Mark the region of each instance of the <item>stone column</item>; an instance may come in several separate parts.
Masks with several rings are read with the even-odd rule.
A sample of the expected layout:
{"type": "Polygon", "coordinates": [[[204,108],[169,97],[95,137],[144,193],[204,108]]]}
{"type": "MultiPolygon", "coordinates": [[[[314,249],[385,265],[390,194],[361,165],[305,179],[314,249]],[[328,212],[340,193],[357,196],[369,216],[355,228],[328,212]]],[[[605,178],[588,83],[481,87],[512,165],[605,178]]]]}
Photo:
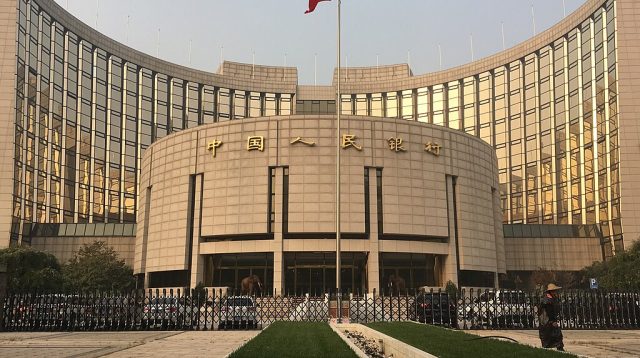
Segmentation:
{"type": "Polygon", "coordinates": [[[274,179],[275,183],[275,220],[272,229],[274,235],[273,256],[273,282],[274,294],[281,295],[284,288],[284,275],[283,244],[282,225],[283,219],[282,206],[284,198],[282,190],[283,186],[284,168],[278,167],[276,170],[276,175],[274,179]]]}
{"type": "Polygon", "coordinates": [[[447,208],[448,226],[449,238],[448,255],[443,258],[441,270],[442,272],[442,284],[446,285],[447,281],[451,281],[457,285],[459,285],[457,276],[458,264],[458,260],[456,230],[456,225],[455,221],[456,217],[456,205],[454,193],[455,189],[454,181],[454,177],[447,175],[446,180],[447,208]]]}
{"type": "Polygon", "coordinates": [[[190,287],[194,288],[198,283],[203,282],[204,276],[204,259],[203,255],[200,255],[201,222],[203,178],[203,174],[198,174],[195,176],[194,191],[195,194],[193,203],[194,207],[194,213],[192,225],[193,225],[191,261],[191,267],[190,287]]]}
{"type": "Polygon", "coordinates": [[[367,261],[368,292],[372,293],[374,289],[378,292],[380,292],[379,252],[378,227],[377,196],[377,185],[376,168],[366,168],[369,172],[369,212],[370,224],[369,249],[367,261]]]}

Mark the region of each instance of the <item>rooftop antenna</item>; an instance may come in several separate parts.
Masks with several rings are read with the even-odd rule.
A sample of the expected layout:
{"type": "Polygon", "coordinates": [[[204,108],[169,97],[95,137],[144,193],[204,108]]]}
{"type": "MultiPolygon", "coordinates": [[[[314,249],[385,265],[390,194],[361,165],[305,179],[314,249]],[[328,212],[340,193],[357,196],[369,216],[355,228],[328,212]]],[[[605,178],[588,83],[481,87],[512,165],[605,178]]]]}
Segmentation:
{"type": "Polygon", "coordinates": [[[346,79],[348,82],[348,55],[346,55],[345,67],[346,75],[346,79]]]}
{"type": "Polygon", "coordinates": [[[502,41],[503,50],[506,50],[505,36],[504,27],[504,22],[501,22],[502,41]]]}
{"type": "Polygon", "coordinates": [[[127,15],[126,30],[126,41],[127,45],[129,45],[129,41],[130,23],[130,15],[127,15]]]}
{"type": "Polygon", "coordinates": [[[533,34],[535,37],[536,33],[536,27],[535,18],[534,7],[532,3],[531,5],[531,14],[532,18],[533,34]]]}
{"type": "Polygon", "coordinates": [[[192,40],[190,40],[189,43],[189,48],[188,57],[189,65],[193,64],[192,63],[192,40]]]}
{"type": "Polygon", "coordinates": [[[471,32],[470,37],[470,42],[471,56],[471,60],[472,62],[474,61],[474,57],[473,40],[473,36],[471,32]]]}
{"type": "Polygon", "coordinates": [[[376,54],[376,77],[379,77],[379,54],[376,54]]]}
{"type": "Polygon", "coordinates": [[[98,28],[98,21],[99,5],[99,0],[96,0],[96,9],[95,26],[96,31],[98,28]]]}
{"type": "Polygon", "coordinates": [[[407,62],[409,69],[411,66],[411,57],[410,50],[407,50],[407,62]]]}
{"type": "Polygon", "coordinates": [[[254,78],[255,70],[255,52],[252,48],[252,79],[254,78]]]}
{"type": "Polygon", "coordinates": [[[223,53],[224,47],[222,44],[220,47],[220,58],[219,62],[220,68],[223,64],[223,53]]]}
{"type": "Polygon", "coordinates": [[[441,45],[439,42],[438,46],[439,58],[439,69],[442,70],[442,52],[441,45]]]}
{"type": "Polygon", "coordinates": [[[563,9],[563,18],[566,17],[566,7],[565,0],[562,1],[563,9]]]}

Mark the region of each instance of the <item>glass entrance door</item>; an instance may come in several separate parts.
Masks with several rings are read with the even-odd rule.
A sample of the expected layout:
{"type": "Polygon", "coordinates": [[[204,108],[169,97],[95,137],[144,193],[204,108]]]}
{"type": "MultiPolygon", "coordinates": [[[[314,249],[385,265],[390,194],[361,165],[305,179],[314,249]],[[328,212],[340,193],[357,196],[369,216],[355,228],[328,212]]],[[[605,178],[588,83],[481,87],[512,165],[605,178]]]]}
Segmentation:
{"type": "MultiPolygon", "coordinates": [[[[314,295],[319,295],[335,291],[336,287],[335,253],[317,252],[288,252],[284,254],[285,268],[285,291],[290,294],[301,295],[307,294],[314,295]]],[[[360,252],[356,253],[348,252],[341,255],[341,287],[343,292],[360,292],[366,289],[366,255],[360,252]]]]}

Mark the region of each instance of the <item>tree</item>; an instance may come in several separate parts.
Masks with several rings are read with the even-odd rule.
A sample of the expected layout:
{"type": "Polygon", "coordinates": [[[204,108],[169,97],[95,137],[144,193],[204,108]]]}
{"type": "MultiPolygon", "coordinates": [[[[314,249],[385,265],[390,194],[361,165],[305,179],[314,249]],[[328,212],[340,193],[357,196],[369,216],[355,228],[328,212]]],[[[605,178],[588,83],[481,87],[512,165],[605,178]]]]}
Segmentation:
{"type": "Polygon", "coordinates": [[[530,280],[530,285],[537,290],[544,291],[548,283],[553,283],[566,289],[570,289],[575,287],[577,282],[575,273],[568,271],[554,271],[546,269],[540,268],[536,271],[532,272],[530,280]]]}
{"type": "Polygon", "coordinates": [[[640,290],[640,241],[635,241],[628,250],[618,253],[613,257],[607,261],[601,262],[596,262],[581,271],[582,281],[585,286],[589,278],[596,278],[599,284],[599,288],[606,290],[613,290],[636,291],[640,290]]]}
{"type": "Polygon", "coordinates": [[[62,270],[66,288],[74,291],[120,291],[129,290],[134,287],[134,282],[133,272],[131,268],[125,264],[124,260],[120,259],[115,251],[103,241],[98,241],[91,244],[85,244],[69,262],[63,266],[62,270]]]}
{"type": "Polygon", "coordinates": [[[32,291],[46,292],[59,291],[62,287],[62,275],[60,269],[60,265],[56,257],[51,254],[36,250],[29,247],[17,246],[19,247],[11,247],[0,250],[0,263],[5,264],[7,268],[7,287],[9,292],[34,292],[32,291]]]}

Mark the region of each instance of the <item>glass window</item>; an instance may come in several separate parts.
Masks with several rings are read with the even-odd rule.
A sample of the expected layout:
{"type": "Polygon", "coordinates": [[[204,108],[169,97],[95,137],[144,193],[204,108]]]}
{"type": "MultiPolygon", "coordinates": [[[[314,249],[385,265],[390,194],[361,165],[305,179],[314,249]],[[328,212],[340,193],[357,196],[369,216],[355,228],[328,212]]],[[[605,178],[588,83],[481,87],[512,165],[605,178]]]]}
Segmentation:
{"type": "Polygon", "coordinates": [[[437,125],[441,125],[441,126],[445,124],[445,115],[444,117],[445,109],[445,97],[446,97],[444,85],[437,85],[433,87],[433,95],[432,99],[433,103],[433,123],[437,125]]]}
{"type": "Polygon", "coordinates": [[[249,95],[249,99],[250,103],[249,108],[249,117],[258,117],[262,116],[262,98],[261,93],[257,92],[251,92],[249,95]]]}
{"type": "Polygon", "coordinates": [[[204,85],[202,95],[203,93],[202,103],[203,123],[206,124],[213,123],[215,120],[215,88],[204,85]]]}
{"type": "Polygon", "coordinates": [[[475,135],[476,117],[476,81],[475,77],[469,77],[464,79],[463,84],[463,111],[464,127],[464,131],[472,135],[475,135]]]}
{"type": "Polygon", "coordinates": [[[378,117],[383,117],[383,101],[382,94],[380,93],[375,93],[371,95],[371,116],[378,117]]]}
{"type": "Polygon", "coordinates": [[[229,120],[231,112],[230,111],[231,100],[230,95],[230,90],[225,88],[220,88],[218,91],[218,101],[217,99],[218,107],[218,120],[221,121],[229,120]]]}
{"type": "Polygon", "coordinates": [[[233,102],[234,110],[234,119],[238,119],[245,118],[246,116],[246,94],[244,91],[236,90],[234,92],[233,102]]]}
{"type": "Polygon", "coordinates": [[[430,121],[429,94],[428,88],[419,88],[417,91],[417,119],[421,122],[430,123],[430,121]]]}
{"type": "MultiPolygon", "coordinates": [[[[293,110],[293,104],[292,99],[293,95],[289,94],[280,94],[280,99],[279,114],[284,116],[288,115],[292,115],[291,114],[293,110]]],[[[331,113],[335,113],[335,109],[334,111],[331,113]]]]}
{"type": "Polygon", "coordinates": [[[413,94],[413,90],[405,90],[401,92],[401,101],[402,109],[401,118],[411,120],[415,120],[414,111],[413,94]]]}
{"type": "Polygon", "coordinates": [[[386,94],[386,115],[384,116],[391,118],[397,118],[399,117],[398,106],[398,96],[396,92],[390,92],[386,94]]]}
{"type": "Polygon", "coordinates": [[[179,79],[172,79],[171,84],[172,84],[171,93],[171,126],[172,132],[176,132],[185,128],[184,116],[185,116],[184,106],[185,92],[185,85],[183,81],[179,79]]]}
{"type": "Polygon", "coordinates": [[[369,111],[368,110],[368,102],[367,95],[365,94],[357,94],[355,97],[355,114],[361,116],[367,116],[369,111]]]}

